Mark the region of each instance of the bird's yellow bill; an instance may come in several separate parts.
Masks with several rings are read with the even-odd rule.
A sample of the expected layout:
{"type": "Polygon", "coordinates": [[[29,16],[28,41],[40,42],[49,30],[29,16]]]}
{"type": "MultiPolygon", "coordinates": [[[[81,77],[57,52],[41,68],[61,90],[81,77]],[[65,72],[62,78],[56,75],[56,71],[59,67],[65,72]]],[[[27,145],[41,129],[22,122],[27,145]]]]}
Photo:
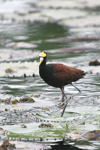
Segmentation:
{"type": "Polygon", "coordinates": [[[42,60],[40,60],[39,65],[40,66],[42,62],[42,60]]]}
{"type": "Polygon", "coordinates": [[[43,57],[40,57],[40,61],[39,64],[40,66],[43,61],[43,57]]]}

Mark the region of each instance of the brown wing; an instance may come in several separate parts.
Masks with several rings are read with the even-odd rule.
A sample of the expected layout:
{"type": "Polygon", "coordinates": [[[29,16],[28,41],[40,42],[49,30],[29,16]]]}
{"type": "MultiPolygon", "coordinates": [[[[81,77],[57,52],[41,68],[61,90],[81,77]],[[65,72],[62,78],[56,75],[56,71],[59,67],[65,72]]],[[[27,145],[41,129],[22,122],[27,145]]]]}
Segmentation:
{"type": "Polygon", "coordinates": [[[76,81],[84,76],[85,75],[81,75],[84,74],[84,71],[78,69],[72,68],[74,67],[69,67],[62,64],[52,64],[53,66],[53,70],[52,77],[54,84],[53,86],[56,85],[56,87],[61,87],[65,85],[70,84],[75,81],[76,81]]]}
{"type": "Polygon", "coordinates": [[[74,82],[80,79],[81,77],[82,79],[85,75],[84,71],[82,70],[71,67],[70,66],[70,70],[72,74],[72,82],[74,82]]]}

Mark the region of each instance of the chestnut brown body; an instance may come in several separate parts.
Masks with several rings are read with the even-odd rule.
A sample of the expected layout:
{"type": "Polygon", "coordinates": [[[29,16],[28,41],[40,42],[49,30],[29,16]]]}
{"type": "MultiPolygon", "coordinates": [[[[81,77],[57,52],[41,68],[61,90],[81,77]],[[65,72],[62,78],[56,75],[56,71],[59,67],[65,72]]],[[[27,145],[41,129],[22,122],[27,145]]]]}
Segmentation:
{"type": "Polygon", "coordinates": [[[48,64],[43,67],[40,66],[40,75],[43,80],[48,84],[52,86],[61,88],[62,87],[68,84],[72,84],[71,83],[76,81],[80,79],[81,78],[83,78],[85,74],[83,70],[82,72],[82,70],[71,67],[66,66],[62,64],[48,64]]]}
{"type": "Polygon", "coordinates": [[[48,64],[46,64],[46,55],[47,57],[46,53],[42,52],[39,56],[40,56],[39,72],[40,75],[43,80],[48,84],[54,87],[59,87],[61,89],[62,93],[62,101],[64,101],[64,86],[69,84],[73,84],[71,83],[74,82],[80,79],[81,78],[83,78],[85,74],[83,70],[82,72],[82,70],[71,67],[66,66],[66,65],[54,63],[48,64]]]}

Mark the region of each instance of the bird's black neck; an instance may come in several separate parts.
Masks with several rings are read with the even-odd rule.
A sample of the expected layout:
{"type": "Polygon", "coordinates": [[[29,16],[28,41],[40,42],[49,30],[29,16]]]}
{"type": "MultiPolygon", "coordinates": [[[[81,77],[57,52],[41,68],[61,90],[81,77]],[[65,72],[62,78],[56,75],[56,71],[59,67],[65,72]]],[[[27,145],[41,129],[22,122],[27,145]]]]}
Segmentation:
{"type": "Polygon", "coordinates": [[[42,79],[43,78],[45,77],[45,75],[46,63],[45,65],[44,63],[40,65],[39,68],[39,73],[42,79]]]}
{"type": "Polygon", "coordinates": [[[39,73],[42,79],[43,78],[45,81],[50,80],[51,80],[52,76],[53,66],[51,64],[47,64],[46,66],[46,62],[45,64],[41,64],[39,67],[39,73]]]}

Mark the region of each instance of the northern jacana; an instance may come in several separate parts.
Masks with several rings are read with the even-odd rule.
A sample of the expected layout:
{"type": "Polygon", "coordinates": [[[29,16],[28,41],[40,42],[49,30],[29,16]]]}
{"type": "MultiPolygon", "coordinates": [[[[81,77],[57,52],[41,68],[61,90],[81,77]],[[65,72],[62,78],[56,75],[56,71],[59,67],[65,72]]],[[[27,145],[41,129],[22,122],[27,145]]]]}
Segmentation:
{"type": "Polygon", "coordinates": [[[72,82],[74,82],[80,79],[81,78],[83,78],[85,74],[83,70],[82,72],[82,70],[71,67],[69,67],[65,65],[56,63],[46,64],[46,60],[47,56],[45,52],[43,52],[39,54],[40,59],[39,68],[39,73],[42,79],[48,84],[54,87],[60,88],[62,92],[62,102],[64,102],[64,96],[66,97],[65,93],[64,92],[64,86],[69,84],[73,85],[76,89],[80,91],[77,87],[72,84],[72,82]]]}

